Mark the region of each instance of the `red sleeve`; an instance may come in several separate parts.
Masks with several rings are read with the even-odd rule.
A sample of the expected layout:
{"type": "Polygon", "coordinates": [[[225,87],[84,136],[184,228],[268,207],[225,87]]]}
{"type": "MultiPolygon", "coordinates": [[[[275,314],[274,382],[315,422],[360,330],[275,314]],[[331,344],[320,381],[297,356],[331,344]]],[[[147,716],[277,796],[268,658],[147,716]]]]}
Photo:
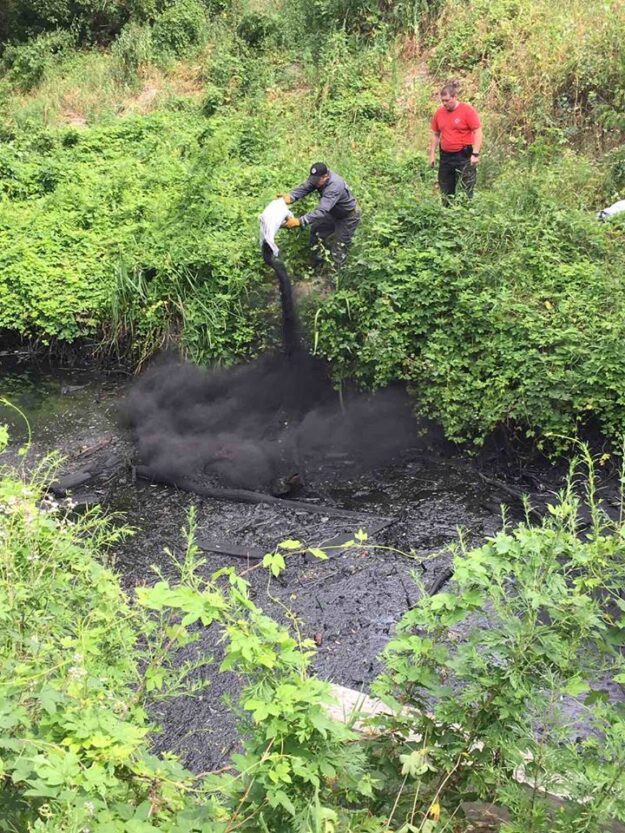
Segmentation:
{"type": "Polygon", "coordinates": [[[466,105],[467,108],[465,116],[466,122],[470,130],[476,130],[481,127],[481,123],[480,118],[477,112],[474,108],[469,105],[466,105]]]}
{"type": "Polygon", "coordinates": [[[439,127],[438,124],[438,118],[437,120],[438,113],[436,112],[433,117],[431,123],[431,127],[432,131],[439,133],[441,132],[439,127]]]}

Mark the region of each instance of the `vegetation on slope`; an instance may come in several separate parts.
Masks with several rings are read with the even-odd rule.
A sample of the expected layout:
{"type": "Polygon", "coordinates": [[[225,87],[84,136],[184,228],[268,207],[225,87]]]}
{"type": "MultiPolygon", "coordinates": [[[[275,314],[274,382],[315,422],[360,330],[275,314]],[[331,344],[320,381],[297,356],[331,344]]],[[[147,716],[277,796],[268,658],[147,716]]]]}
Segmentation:
{"type": "MultiPolygon", "coordinates": [[[[421,412],[441,422],[450,438],[480,442],[499,424],[534,435],[569,436],[587,424],[618,437],[625,414],[622,350],[625,252],[620,221],[604,226],[595,221],[595,211],[623,194],[625,178],[621,115],[625,17],[621,3],[555,5],[544,0],[500,0],[496,3],[352,3],[341,0],[290,3],[277,13],[260,5],[178,2],[163,4],[107,4],[107,24],[94,24],[92,4],[77,4],[79,25],[67,28],[56,5],[39,4],[36,20],[15,1],[2,59],[0,173],[0,328],[44,341],[97,337],[103,347],[130,348],[139,363],[160,347],[176,341],[194,360],[233,362],[266,348],[277,336],[275,288],[257,252],[257,215],[272,197],[302,179],[312,159],[324,158],[345,176],[360,200],[364,218],[337,293],[322,301],[313,294],[302,307],[311,344],[330,360],[337,378],[348,374],[367,386],[405,378],[421,412]],[[482,111],[487,136],[477,197],[472,204],[442,209],[424,152],[438,83],[459,76],[464,94],[482,111]],[[109,42],[107,52],[88,44],[109,42]],[[610,37],[599,47],[600,32],[610,37]]],[[[305,235],[280,233],[284,256],[297,281],[309,281],[305,235]]]]}

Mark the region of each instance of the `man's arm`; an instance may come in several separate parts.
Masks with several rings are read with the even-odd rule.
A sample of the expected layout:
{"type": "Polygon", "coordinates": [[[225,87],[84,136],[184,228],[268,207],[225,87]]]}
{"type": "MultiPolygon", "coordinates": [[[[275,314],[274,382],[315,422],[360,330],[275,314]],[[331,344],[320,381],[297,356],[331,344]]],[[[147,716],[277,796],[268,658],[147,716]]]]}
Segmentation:
{"type": "Polygon", "coordinates": [[[429,162],[431,166],[434,166],[436,161],[436,152],[439,146],[440,142],[440,132],[432,130],[432,131],[429,149],[429,162]]]}
{"type": "Polygon", "coordinates": [[[303,183],[290,191],[289,194],[292,203],[306,196],[311,193],[315,190],[315,185],[308,179],[303,183]]]}
{"type": "Polygon", "coordinates": [[[325,189],[317,207],[300,218],[300,222],[302,226],[306,226],[316,221],[323,219],[326,215],[335,205],[342,194],[343,188],[341,185],[331,183],[325,189]]]}
{"type": "Polygon", "coordinates": [[[471,159],[471,164],[477,164],[479,161],[479,155],[481,150],[483,138],[483,131],[481,126],[473,131],[473,139],[472,143],[473,149],[473,155],[471,159]]]}

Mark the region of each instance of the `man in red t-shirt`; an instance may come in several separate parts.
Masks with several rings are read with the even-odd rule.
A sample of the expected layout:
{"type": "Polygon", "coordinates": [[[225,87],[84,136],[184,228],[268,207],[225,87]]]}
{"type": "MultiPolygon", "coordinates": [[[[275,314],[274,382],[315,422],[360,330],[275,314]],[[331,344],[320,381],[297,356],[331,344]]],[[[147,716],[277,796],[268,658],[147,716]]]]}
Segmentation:
{"type": "Polygon", "coordinates": [[[482,130],[479,115],[473,107],[458,100],[456,86],[448,83],[441,89],[440,96],[442,105],[435,113],[431,123],[432,135],[429,151],[430,166],[434,166],[436,159],[436,149],[440,146],[438,181],[443,197],[443,201],[446,205],[455,193],[457,184],[460,183],[468,197],[472,197],[476,179],[476,168],[479,160],[482,143],[482,130]]]}

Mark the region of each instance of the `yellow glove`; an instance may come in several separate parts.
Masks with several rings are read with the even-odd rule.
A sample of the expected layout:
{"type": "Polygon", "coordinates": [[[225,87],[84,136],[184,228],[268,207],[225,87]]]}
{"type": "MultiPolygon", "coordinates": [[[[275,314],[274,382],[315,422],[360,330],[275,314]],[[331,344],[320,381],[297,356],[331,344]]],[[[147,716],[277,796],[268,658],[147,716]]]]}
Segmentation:
{"type": "Polygon", "coordinates": [[[288,205],[292,204],[294,201],[290,195],[291,194],[285,193],[287,194],[276,194],[277,198],[282,198],[285,202],[288,205]]]}
{"type": "Polygon", "coordinates": [[[282,224],[282,226],[288,229],[292,229],[295,228],[300,227],[300,222],[299,218],[293,217],[287,217],[282,224]]]}

